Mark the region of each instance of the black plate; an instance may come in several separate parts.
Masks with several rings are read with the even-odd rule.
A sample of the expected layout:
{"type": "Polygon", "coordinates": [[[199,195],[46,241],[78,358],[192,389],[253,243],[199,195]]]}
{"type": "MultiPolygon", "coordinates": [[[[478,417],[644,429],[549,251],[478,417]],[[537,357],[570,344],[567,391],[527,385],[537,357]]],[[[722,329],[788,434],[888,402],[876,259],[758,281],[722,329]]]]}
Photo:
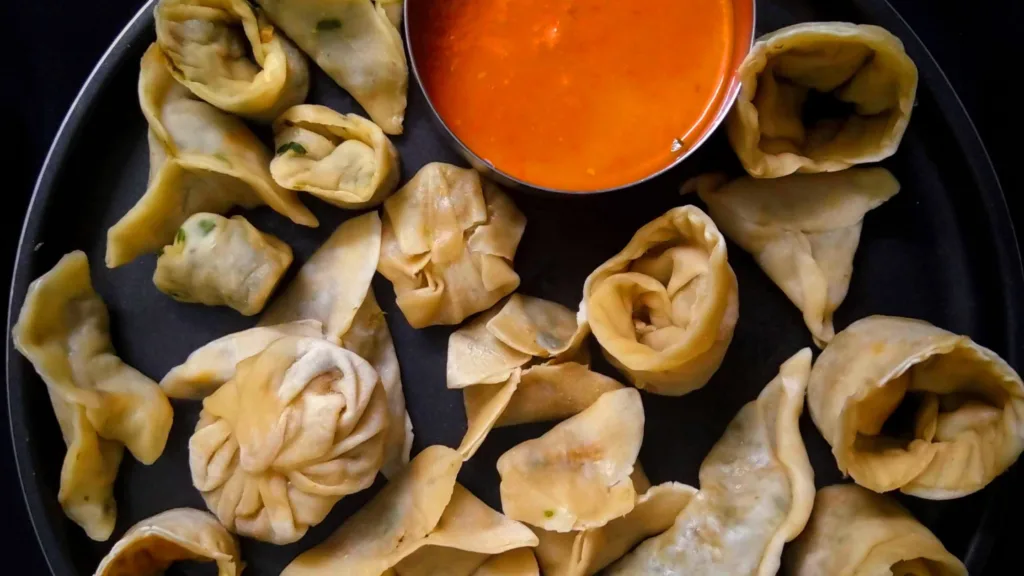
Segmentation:
{"type": "MultiPolygon", "coordinates": [[[[849,295],[836,316],[837,329],[871,313],[916,317],[970,336],[1020,368],[1024,277],[1004,199],[982,144],[947,80],[916,36],[884,0],[825,1],[763,0],[757,11],[759,33],[804,20],[841,20],[881,24],[902,39],[921,74],[918,102],[899,154],[884,163],[902,182],[902,193],[867,217],[849,295]]],[[[14,274],[8,323],[9,335],[29,282],[51,268],[64,253],[77,248],[89,253],[95,286],[110,307],[114,343],[124,360],[157,380],[201,344],[254,323],[227,309],[178,304],[158,292],[150,282],[155,260],[151,255],[110,272],[103,267],[106,233],[145,190],[147,170],[146,126],[137,101],[138,61],[154,36],[149,4],[129,24],[101,60],[76,99],[45,161],[25,223],[14,274]]],[[[165,454],[152,467],[124,458],[115,492],[119,507],[117,527],[110,542],[96,544],[63,515],[56,498],[65,449],[42,381],[8,341],[8,380],[12,429],[20,476],[37,535],[54,574],[91,574],[112,543],[134,522],[174,506],[206,507],[190,481],[186,444],[197,419],[198,403],[175,402],[175,421],[165,454]]],[[[812,342],[799,313],[741,249],[730,246],[731,261],[740,281],[741,317],[722,368],[704,389],[678,399],[643,395],[648,420],[641,460],[653,482],[676,480],[696,485],[699,463],[741,405],[752,399],[789,355],[812,342]]],[[[586,274],[624,246],[637,228],[673,206],[692,200],[677,196],[678,185],[689,175],[716,168],[740,172],[721,131],[694,158],[641,188],[593,197],[551,198],[512,192],[530,222],[516,258],[522,292],[577,306],[586,274]]],[[[397,344],[409,408],[416,433],[415,452],[435,442],[457,447],[465,427],[460,393],[445,389],[446,328],[411,329],[397,309],[390,284],[379,277],[373,282],[397,344]]],[[[976,575],[981,573],[1002,518],[999,500],[1014,481],[1008,473],[978,494],[946,503],[900,498],[976,575]]],[[[322,540],[379,489],[381,479],[373,489],[342,499],[327,519],[296,544],[281,547],[244,540],[248,576],[276,575],[296,554],[322,540]]],[[[436,132],[419,87],[411,86],[405,136],[396,138],[405,179],[430,160],[462,163],[436,132]]],[[[499,508],[495,459],[511,446],[546,429],[545,425],[497,429],[462,471],[460,481],[492,506],[499,508]]],[[[302,229],[264,208],[247,214],[259,228],[284,238],[294,249],[298,267],[348,214],[303,195],[323,224],[316,230],[302,229]]],[[[802,428],[819,487],[841,480],[827,445],[805,416],[802,428]]],[[[350,97],[317,70],[310,99],[342,111],[359,110],[350,97]]],[[[598,361],[599,370],[615,373],[598,361]]]]}

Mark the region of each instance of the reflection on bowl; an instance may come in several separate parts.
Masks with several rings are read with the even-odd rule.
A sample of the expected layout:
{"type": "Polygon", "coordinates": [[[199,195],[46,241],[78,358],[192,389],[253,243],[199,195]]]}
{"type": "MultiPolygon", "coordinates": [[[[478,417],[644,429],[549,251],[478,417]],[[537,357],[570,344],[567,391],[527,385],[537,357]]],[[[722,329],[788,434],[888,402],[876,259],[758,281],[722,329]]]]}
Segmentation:
{"type": "Polygon", "coordinates": [[[644,3],[579,0],[405,0],[405,26],[414,72],[436,117],[454,145],[473,166],[508,184],[553,192],[586,193],[620,189],[645,181],[676,165],[697,149],[723,120],[739,89],[734,73],[753,43],[754,0],[648,0],[644,3]]]}

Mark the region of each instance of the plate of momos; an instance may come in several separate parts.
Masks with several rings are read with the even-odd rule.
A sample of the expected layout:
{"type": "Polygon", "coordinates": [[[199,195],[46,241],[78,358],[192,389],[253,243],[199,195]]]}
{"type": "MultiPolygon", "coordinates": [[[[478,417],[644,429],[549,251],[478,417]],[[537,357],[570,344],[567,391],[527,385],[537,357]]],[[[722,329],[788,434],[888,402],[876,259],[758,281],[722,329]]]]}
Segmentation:
{"type": "Polygon", "coordinates": [[[22,236],[9,313],[8,379],[17,463],[37,534],[54,574],[149,576],[179,563],[220,575],[490,576],[691,574],[828,576],[836,574],[964,575],[984,567],[1001,501],[1019,474],[1024,441],[1024,383],[1020,378],[1024,276],[1001,190],[954,94],[915,36],[884,1],[856,0],[842,12],[857,23],[833,22],[825,9],[800,0],[760,2],[757,39],[742,66],[740,97],[719,133],[681,167],[621,193],[560,199],[504,187],[471,168],[448,147],[408,66],[401,27],[402,0],[153,0],[127,25],[77,100],[43,170],[22,236]],[[833,99],[831,117],[807,115],[806,104],[833,99]]]}

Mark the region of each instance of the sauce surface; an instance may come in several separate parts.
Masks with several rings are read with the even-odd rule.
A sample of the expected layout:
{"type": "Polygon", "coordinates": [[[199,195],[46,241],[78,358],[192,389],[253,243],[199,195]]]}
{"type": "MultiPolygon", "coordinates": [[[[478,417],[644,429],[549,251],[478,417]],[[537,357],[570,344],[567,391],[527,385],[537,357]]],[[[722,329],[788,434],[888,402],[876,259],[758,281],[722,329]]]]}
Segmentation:
{"type": "Polygon", "coordinates": [[[704,129],[713,121],[725,92],[733,58],[734,17],[730,0],[426,0],[410,0],[410,39],[423,85],[435,108],[458,138],[477,155],[509,175],[536,186],[576,191],[600,190],[632,183],[668,166],[703,134],[704,129]]]}

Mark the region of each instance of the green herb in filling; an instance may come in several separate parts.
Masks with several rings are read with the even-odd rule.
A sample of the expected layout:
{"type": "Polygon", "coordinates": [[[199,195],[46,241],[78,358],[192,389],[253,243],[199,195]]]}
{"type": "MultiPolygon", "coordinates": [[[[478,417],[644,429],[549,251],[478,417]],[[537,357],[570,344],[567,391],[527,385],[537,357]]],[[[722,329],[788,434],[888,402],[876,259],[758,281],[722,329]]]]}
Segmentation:
{"type": "Polygon", "coordinates": [[[340,20],[336,18],[331,19],[327,19],[321,20],[316,24],[316,29],[321,32],[326,31],[331,31],[340,29],[343,26],[340,20]]]}
{"type": "Polygon", "coordinates": [[[215,222],[209,219],[205,219],[198,222],[198,226],[203,236],[208,235],[216,226],[215,222]]]}
{"type": "Polygon", "coordinates": [[[184,228],[179,228],[176,234],[174,242],[177,243],[184,243],[187,237],[184,228]]]}
{"type": "Polygon", "coordinates": [[[544,516],[547,518],[552,518],[555,514],[554,510],[544,510],[544,516]]]}
{"type": "Polygon", "coordinates": [[[276,154],[280,155],[284,154],[289,151],[295,152],[298,155],[305,155],[307,152],[305,148],[300,144],[296,142],[289,142],[282,145],[277,149],[276,154]]]}

